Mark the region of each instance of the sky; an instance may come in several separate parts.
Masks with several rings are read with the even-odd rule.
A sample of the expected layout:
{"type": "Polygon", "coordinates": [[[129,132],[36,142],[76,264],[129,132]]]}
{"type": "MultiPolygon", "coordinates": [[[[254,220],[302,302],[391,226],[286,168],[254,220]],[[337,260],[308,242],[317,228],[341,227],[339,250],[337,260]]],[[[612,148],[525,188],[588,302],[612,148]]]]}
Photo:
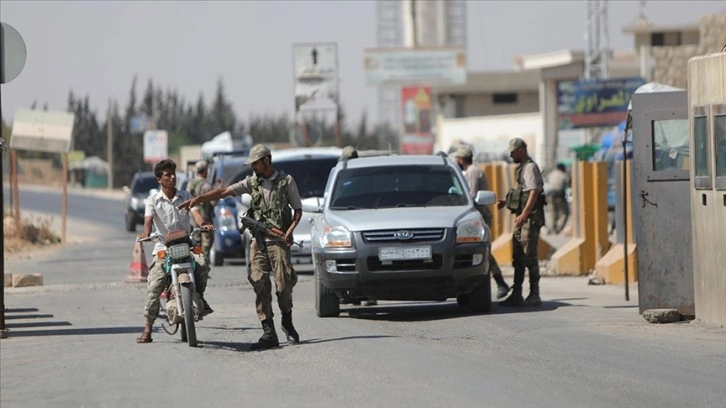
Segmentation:
{"type": "MultiPolygon", "coordinates": [[[[297,43],[336,42],[338,50],[341,103],[351,126],[357,126],[363,112],[367,110],[369,123],[375,123],[377,116],[377,89],[366,86],[363,65],[364,49],[376,47],[376,5],[374,1],[232,1],[210,2],[178,1],[25,1],[2,0],[0,4],[0,20],[14,27],[24,39],[28,51],[25,67],[18,77],[1,87],[3,120],[8,124],[17,108],[29,108],[35,100],[39,108],[46,104],[50,110],[65,110],[70,89],[78,96],[89,96],[92,107],[102,119],[109,99],[117,101],[121,107],[126,106],[133,76],[137,76],[137,95],[142,95],[149,79],[164,89],[175,89],[189,102],[195,102],[201,93],[209,104],[221,77],[238,118],[244,121],[251,115],[287,113],[292,118],[294,110],[292,46],[297,43]]],[[[513,69],[514,57],[569,49],[585,50],[586,4],[584,0],[566,1],[467,1],[467,62],[469,71],[505,71],[513,69]]],[[[632,50],[634,41],[633,35],[622,33],[622,28],[635,20],[642,7],[646,18],[656,26],[697,24],[701,15],[726,11],[726,1],[609,1],[609,43],[614,50],[632,50]]]]}

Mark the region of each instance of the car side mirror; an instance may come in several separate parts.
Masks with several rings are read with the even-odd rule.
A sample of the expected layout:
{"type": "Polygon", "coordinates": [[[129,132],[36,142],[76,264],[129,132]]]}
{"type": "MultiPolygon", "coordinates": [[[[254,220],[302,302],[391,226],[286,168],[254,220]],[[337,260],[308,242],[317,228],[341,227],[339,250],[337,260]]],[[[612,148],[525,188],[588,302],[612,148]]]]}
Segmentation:
{"type": "Polygon", "coordinates": [[[151,196],[156,195],[159,191],[158,189],[154,188],[149,191],[149,196],[151,196]]]}
{"type": "Polygon", "coordinates": [[[305,212],[312,213],[318,213],[322,211],[322,207],[316,203],[315,204],[307,202],[303,202],[302,206],[302,210],[305,212]]]}
{"type": "Polygon", "coordinates": [[[127,186],[123,186],[122,188],[123,192],[128,193],[130,192],[130,188],[127,186]]]}
{"type": "Polygon", "coordinates": [[[481,190],[477,192],[475,199],[475,203],[478,205],[491,205],[497,202],[495,193],[491,191],[485,190],[481,190]]]}

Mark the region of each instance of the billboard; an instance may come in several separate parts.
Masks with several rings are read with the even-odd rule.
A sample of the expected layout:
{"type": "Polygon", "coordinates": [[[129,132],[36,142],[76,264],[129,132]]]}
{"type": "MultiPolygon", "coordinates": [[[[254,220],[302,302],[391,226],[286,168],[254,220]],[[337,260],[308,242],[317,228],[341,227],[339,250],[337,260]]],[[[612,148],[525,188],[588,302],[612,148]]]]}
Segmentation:
{"type": "Polygon", "coordinates": [[[74,113],[19,109],[15,113],[10,142],[10,147],[14,149],[60,153],[69,151],[75,118],[74,113]]]}
{"type": "Polygon", "coordinates": [[[557,86],[558,129],[570,129],[615,126],[626,119],[628,106],[632,95],[636,89],[645,83],[644,79],[639,77],[628,78],[597,80],[569,81],[558,81],[557,86]]]}
{"type": "Polygon", "coordinates": [[[144,152],[144,163],[156,163],[167,158],[168,156],[168,136],[166,130],[147,130],[144,134],[143,146],[144,152]]]}
{"type": "Polygon", "coordinates": [[[453,83],[461,84],[465,83],[467,78],[465,49],[461,47],[448,47],[442,48],[390,49],[368,49],[364,51],[364,67],[367,85],[371,86],[388,85],[404,85],[414,83],[425,83],[430,84],[453,83]]]}
{"type": "Polygon", "coordinates": [[[293,44],[294,91],[295,107],[296,112],[307,102],[320,99],[328,99],[337,105],[339,100],[338,77],[337,43],[310,43],[308,44],[293,44]]]}
{"type": "Polygon", "coordinates": [[[409,86],[401,88],[402,132],[400,144],[400,152],[403,154],[431,154],[433,150],[432,119],[432,107],[431,88],[422,86],[409,86]]]}

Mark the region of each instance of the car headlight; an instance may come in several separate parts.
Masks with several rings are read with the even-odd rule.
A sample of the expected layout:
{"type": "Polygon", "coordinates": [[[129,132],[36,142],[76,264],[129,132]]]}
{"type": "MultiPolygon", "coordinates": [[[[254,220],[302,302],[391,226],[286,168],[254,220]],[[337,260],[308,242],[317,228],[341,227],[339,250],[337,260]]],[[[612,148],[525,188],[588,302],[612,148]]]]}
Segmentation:
{"type": "Polygon", "coordinates": [[[456,232],[456,242],[460,243],[485,242],[485,238],[488,238],[487,230],[481,218],[477,217],[476,219],[463,220],[457,227],[456,232]]]}
{"type": "Polygon", "coordinates": [[[223,230],[232,229],[237,229],[236,224],[236,220],[234,215],[229,209],[225,208],[221,208],[219,212],[218,219],[217,218],[218,228],[223,230]]]}
{"type": "Polygon", "coordinates": [[[145,206],[145,199],[141,199],[137,197],[132,197],[130,201],[131,208],[136,209],[143,209],[145,206]]]}
{"type": "Polygon", "coordinates": [[[340,225],[334,226],[324,224],[320,239],[322,248],[352,248],[351,232],[348,229],[340,225]]]}

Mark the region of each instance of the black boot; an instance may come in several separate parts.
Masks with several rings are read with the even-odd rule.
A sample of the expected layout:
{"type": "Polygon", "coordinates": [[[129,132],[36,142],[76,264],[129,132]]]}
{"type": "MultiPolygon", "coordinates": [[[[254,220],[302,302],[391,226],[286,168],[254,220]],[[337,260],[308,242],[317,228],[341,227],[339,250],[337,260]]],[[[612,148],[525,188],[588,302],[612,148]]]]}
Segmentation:
{"type": "Polygon", "coordinates": [[[263,327],[264,333],[260,338],[257,343],[253,344],[251,348],[253,350],[264,350],[279,347],[279,341],[275,329],[273,320],[271,318],[265,320],[261,322],[263,327]]]}
{"type": "Polygon", "coordinates": [[[286,335],[287,339],[291,344],[295,344],[299,343],[300,339],[299,335],[293,325],[292,320],[292,311],[282,314],[282,328],[286,335]]]}
{"type": "Polygon", "coordinates": [[[511,306],[509,307],[524,306],[524,299],[522,298],[521,289],[514,288],[511,295],[508,298],[498,304],[505,306],[511,306]]]}

